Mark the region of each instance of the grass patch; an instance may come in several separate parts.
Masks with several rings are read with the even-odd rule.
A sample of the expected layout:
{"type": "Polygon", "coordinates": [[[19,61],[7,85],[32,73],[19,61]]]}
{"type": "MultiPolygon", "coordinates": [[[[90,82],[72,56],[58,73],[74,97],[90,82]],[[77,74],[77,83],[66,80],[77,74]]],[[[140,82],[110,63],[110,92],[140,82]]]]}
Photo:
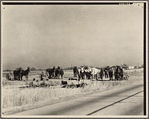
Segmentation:
{"type": "MultiPolygon", "coordinates": [[[[11,85],[2,87],[2,112],[4,113],[13,111],[18,110],[16,111],[21,111],[44,105],[45,105],[49,102],[54,100],[58,100],[61,98],[66,97],[70,97],[75,95],[78,94],[89,92],[93,92],[96,90],[97,90],[101,91],[110,89],[115,87],[116,86],[121,86],[130,84],[134,82],[142,80],[143,82],[143,78],[142,74],[144,74],[140,72],[139,75],[135,72],[132,73],[134,73],[130,78],[129,76],[129,80],[117,81],[89,81],[87,86],[86,86],[83,88],[73,88],[75,89],[69,88],[51,87],[45,87],[27,88],[18,88],[16,87],[12,88],[11,85]],[[10,87],[10,88],[7,87],[11,86],[10,87]],[[135,75],[136,74],[138,75],[135,75]]],[[[15,81],[14,82],[15,84],[15,81]]]]}

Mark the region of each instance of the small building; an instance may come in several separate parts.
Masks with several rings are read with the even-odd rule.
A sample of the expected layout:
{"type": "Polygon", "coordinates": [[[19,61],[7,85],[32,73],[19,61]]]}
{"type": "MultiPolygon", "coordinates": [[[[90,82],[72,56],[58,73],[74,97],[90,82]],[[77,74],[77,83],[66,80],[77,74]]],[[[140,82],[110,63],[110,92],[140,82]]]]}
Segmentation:
{"type": "Polygon", "coordinates": [[[121,65],[122,68],[127,69],[130,67],[124,63],[125,64],[121,65]]]}

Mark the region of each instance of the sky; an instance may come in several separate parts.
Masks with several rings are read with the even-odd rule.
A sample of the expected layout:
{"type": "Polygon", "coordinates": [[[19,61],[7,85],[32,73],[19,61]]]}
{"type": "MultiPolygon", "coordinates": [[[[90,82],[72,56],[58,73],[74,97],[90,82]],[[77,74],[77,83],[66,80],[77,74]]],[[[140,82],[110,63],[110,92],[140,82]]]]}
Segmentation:
{"type": "Polygon", "coordinates": [[[40,68],[47,68],[55,66],[55,67],[59,66],[63,68],[73,66],[77,66],[86,65],[99,67],[126,64],[132,66],[137,66],[143,64],[143,4],[137,4],[130,5],[33,5],[28,6],[26,5],[19,5],[15,6],[11,5],[2,5],[2,59],[3,69],[16,69],[17,67],[21,67],[25,69],[29,66],[29,67],[40,68]]]}

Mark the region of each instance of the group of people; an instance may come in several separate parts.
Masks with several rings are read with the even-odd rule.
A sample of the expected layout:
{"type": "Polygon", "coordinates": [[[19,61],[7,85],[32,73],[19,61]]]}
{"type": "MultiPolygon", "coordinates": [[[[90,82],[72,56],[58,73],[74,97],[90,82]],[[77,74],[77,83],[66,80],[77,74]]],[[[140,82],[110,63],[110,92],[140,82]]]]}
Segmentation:
{"type": "Polygon", "coordinates": [[[104,76],[105,78],[109,78],[109,80],[115,80],[113,79],[118,80],[119,80],[123,79],[123,75],[124,71],[123,73],[123,68],[119,66],[115,66],[111,67],[107,66],[109,67],[99,69],[95,68],[92,68],[87,66],[79,68],[78,69],[76,65],[73,69],[74,77],[77,77],[77,75],[79,79],[86,79],[84,78],[88,79],[95,78],[98,80],[98,78],[101,78],[103,81],[104,76]]]}
{"type": "Polygon", "coordinates": [[[113,79],[118,80],[124,79],[123,78],[123,76],[124,72],[122,67],[118,66],[114,66],[112,67],[108,67],[104,69],[101,69],[100,75],[101,73],[101,79],[103,79],[104,74],[105,76],[105,78],[109,78],[109,80],[115,80],[113,79]]]}
{"type": "Polygon", "coordinates": [[[91,79],[96,78],[97,79],[98,78],[97,74],[98,76],[99,70],[97,68],[93,68],[86,66],[78,68],[76,65],[73,69],[74,77],[78,77],[78,79],[86,79],[84,78],[89,79],[93,78],[91,79]]]}

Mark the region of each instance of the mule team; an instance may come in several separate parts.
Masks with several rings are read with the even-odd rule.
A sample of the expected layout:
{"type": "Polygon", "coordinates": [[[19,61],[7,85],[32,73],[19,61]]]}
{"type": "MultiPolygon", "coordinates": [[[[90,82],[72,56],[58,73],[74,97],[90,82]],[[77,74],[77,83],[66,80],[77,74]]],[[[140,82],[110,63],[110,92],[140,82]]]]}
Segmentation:
{"type": "MultiPolygon", "coordinates": [[[[63,78],[64,72],[65,71],[61,70],[63,69],[58,66],[58,68],[53,67],[52,69],[50,68],[49,67],[46,71],[46,75],[43,71],[40,75],[41,79],[46,76],[48,76],[48,78],[61,78],[59,77],[63,78]]],[[[30,69],[28,66],[27,70],[23,70],[22,68],[17,68],[17,69],[13,71],[14,79],[15,80],[22,80],[23,76],[27,77],[25,78],[28,79],[28,75],[30,71],[30,69]]],[[[6,76],[7,79],[10,79],[10,75],[9,72],[6,76]]]]}
{"type": "MultiPolygon", "coordinates": [[[[94,77],[97,81],[99,76],[99,78],[103,79],[104,75],[106,77],[104,78],[109,78],[111,80],[115,80],[113,79],[118,80],[123,79],[123,68],[119,66],[108,67],[99,69],[90,67],[88,66],[83,66],[79,68],[76,65],[73,69],[74,78],[75,77],[77,77],[79,79],[94,79],[94,77]]],[[[46,76],[50,79],[51,78],[63,78],[64,72],[62,68],[58,66],[57,68],[53,67],[54,68],[48,68],[45,73],[42,72],[40,76],[41,76],[41,79],[46,76]]],[[[23,70],[22,68],[19,68],[13,71],[14,79],[17,80],[22,80],[22,77],[25,76],[27,80],[28,79],[28,75],[30,71],[30,69],[28,66],[27,70],[23,70]]],[[[6,79],[8,77],[10,77],[6,75],[6,79]]]]}
{"type": "Polygon", "coordinates": [[[30,71],[30,68],[28,66],[27,70],[23,70],[20,66],[20,68],[17,68],[17,69],[13,71],[14,79],[15,80],[22,80],[22,79],[24,75],[27,79],[28,77],[28,75],[30,71]]]}

